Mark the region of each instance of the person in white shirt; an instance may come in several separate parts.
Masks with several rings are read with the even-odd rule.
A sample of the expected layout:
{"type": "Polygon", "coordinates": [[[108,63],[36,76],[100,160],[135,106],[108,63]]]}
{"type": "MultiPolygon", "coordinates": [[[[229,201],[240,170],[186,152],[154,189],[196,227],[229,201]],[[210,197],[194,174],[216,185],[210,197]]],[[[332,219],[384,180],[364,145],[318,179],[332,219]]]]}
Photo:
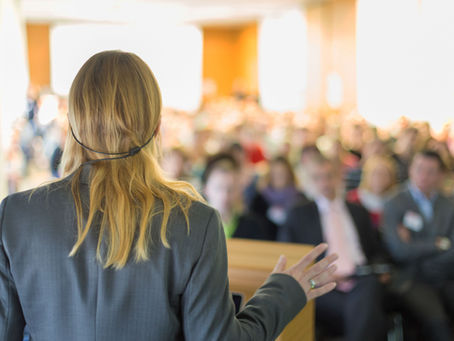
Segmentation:
{"type": "Polygon", "coordinates": [[[316,314],[317,326],[335,335],[343,334],[346,340],[383,340],[386,333],[385,315],[382,306],[383,296],[381,284],[374,275],[358,276],[357,267],[366,266],[376,261],[381,260],[380,247],[372,226],[369,214],[362,206],[346,202],[341,194],[342,182],[340,173],[329,160],[321,157],[313,161],[309,169],[309,178],[315,191],[315,200],[309,203],[296,206],[290,211],[286,222],[279,232],[278,240],[297,243],[314,244],[325,241],[329,244],[330,252],[335,252],[339,255],[337,277],[337,289],[316,302],[316,314]]]}

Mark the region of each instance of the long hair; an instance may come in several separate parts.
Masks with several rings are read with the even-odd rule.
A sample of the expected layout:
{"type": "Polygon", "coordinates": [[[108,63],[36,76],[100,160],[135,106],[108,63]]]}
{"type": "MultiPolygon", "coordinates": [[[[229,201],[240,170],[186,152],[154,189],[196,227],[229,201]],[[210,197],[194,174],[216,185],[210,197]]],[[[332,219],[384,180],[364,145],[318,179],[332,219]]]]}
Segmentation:
{"type": "Polygon", "coordinates": [[[180,207],[185,217],[189,234],[188,211],[193,201],[203,199],[189,183],[166,180],[158,163],[159,149],[158,133],[161,113],[161,97],[159,87],[153,74],[147,65],[136,55],[119,51],[106,51],[94,55],[83,65],[73,81],[69,95],[68,119],[74,134],[78,140],[93,150],[110,153],[126,152],[132,148],[143,144],[153,135],[153,139],[134,156],[121,159],[94,162],[89,179],[89,205],[85,223],[79,183],[82,163],[106,157],[84,148],[75,141],[69,129],[62,159],[64,175],[75,173],[70,184],[75,204],[77,217],[77,239],[69,255],[73,256],[82,245],[97,215],[101,216],[97,249],[97,258],[104,266],[119,269],[125,266],[132,251],[136,262],[148,260],[151,240],[150,229],[152,218],[161,213],[160,239],[165,247],[169,247],[167,226],[171,210],[175,207],[180,207]],[[106,244],[106,249],[102,251],[102,244],[106,244]],[[162,205],[156,205],[158,200],[162,201],[162,205]]]}

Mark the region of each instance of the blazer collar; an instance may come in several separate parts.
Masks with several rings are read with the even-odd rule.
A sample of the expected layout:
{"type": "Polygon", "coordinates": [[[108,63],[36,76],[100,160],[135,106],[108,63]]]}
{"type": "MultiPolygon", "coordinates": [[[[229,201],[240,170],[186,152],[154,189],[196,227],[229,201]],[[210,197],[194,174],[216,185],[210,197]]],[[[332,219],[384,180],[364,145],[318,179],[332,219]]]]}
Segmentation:
{"type": "Polygon", "coordinates": [[[314,200],[320,212],[325,212],[329,210],[331,205],[335,205],[336,207],[340,209],[344,208],[345,204],[345,202],[342,198],[338,197],[337,197],[332,201],[331,201],[321,195],[314,200]]]}
{"type": "Polygon", "coordinates": [[[91,168],[92,170],[93,166],[90,164],[81,164],[78,169],[77,169],[72,173],[68,175],[65,179],[67,180],[71,180],[80,169],[80,171],[79,182],[82,184],[89,184],[91,168]]]}
{"type": "Polygon", "coordinates": [[[81,165],[80,182],[83,184],[89,184],[90,177],[90,173],[93,167],[91,164],[83,164],[81,165]]]}
{"type": "MultiPolygon", "coordinates": [[[[407,198],[410,207],[407,208],[419,213],[423,218],[426,223],[424,216],[419,208],[419,207],[410,191],[408,188],[404,189],[404,194],[407,198]]],[[[434,200],[433,205],[433,219],[437,218],[438,216],[439,206],[440,200],[442,200],[439,192],[438,194],[434,200]]],[[[433,220],[431,223],[434,224],[433,220]]]]}
{"type": "Polygon", "coordinates": [[[421,213],[417,204],[410,191],[408,187],[404,190],[405,197],[406,196],[408,200],[408,203],[409,201],[411,207],[408,208],[415,210],[420,213],[421,213]]]}

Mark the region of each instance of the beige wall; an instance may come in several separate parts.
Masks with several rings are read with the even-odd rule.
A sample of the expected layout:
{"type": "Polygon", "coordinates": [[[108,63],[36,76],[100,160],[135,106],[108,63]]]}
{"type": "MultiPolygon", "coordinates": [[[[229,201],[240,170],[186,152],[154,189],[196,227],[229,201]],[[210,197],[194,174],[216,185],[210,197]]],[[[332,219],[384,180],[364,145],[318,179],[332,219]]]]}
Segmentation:
{"type": "Polygon", "coordinates": [[[339,74],[343,85],[343,103],[340,110],[345,111],[350,111],[356,107],[356,0],[332,0],[322,4],[309,6],[306,10],[308,35],[308,110],[329,110],[326,99],[327,85],[327,76],[333,72],[339,74]]]}

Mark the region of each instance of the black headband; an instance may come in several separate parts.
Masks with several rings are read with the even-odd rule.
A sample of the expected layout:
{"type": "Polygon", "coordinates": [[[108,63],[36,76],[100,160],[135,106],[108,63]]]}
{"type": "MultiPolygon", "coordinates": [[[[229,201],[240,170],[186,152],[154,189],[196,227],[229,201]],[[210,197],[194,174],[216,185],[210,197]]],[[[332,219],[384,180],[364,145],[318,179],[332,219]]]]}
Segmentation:
{"type": "Polygon", "coordinates": [[[75,135],[71,126],[70,125],[70,129],[73,137],[78,144],[84,148],[92,152],[107,155],[120,155],[115,157],[109,158],[96,159],[88,161],[87,163],[92,163],[101,161],[122,159],[133,156],[140,152],[140,150],[144,147],[152,140],[156,133],[158,129],[156,129],[154,133],[152,135],[145,143],[140,146],[133,147],[129,151],[125,152],[104,152],[95,150],[85,145],[80,141],[79,141],[75,135]]]}

